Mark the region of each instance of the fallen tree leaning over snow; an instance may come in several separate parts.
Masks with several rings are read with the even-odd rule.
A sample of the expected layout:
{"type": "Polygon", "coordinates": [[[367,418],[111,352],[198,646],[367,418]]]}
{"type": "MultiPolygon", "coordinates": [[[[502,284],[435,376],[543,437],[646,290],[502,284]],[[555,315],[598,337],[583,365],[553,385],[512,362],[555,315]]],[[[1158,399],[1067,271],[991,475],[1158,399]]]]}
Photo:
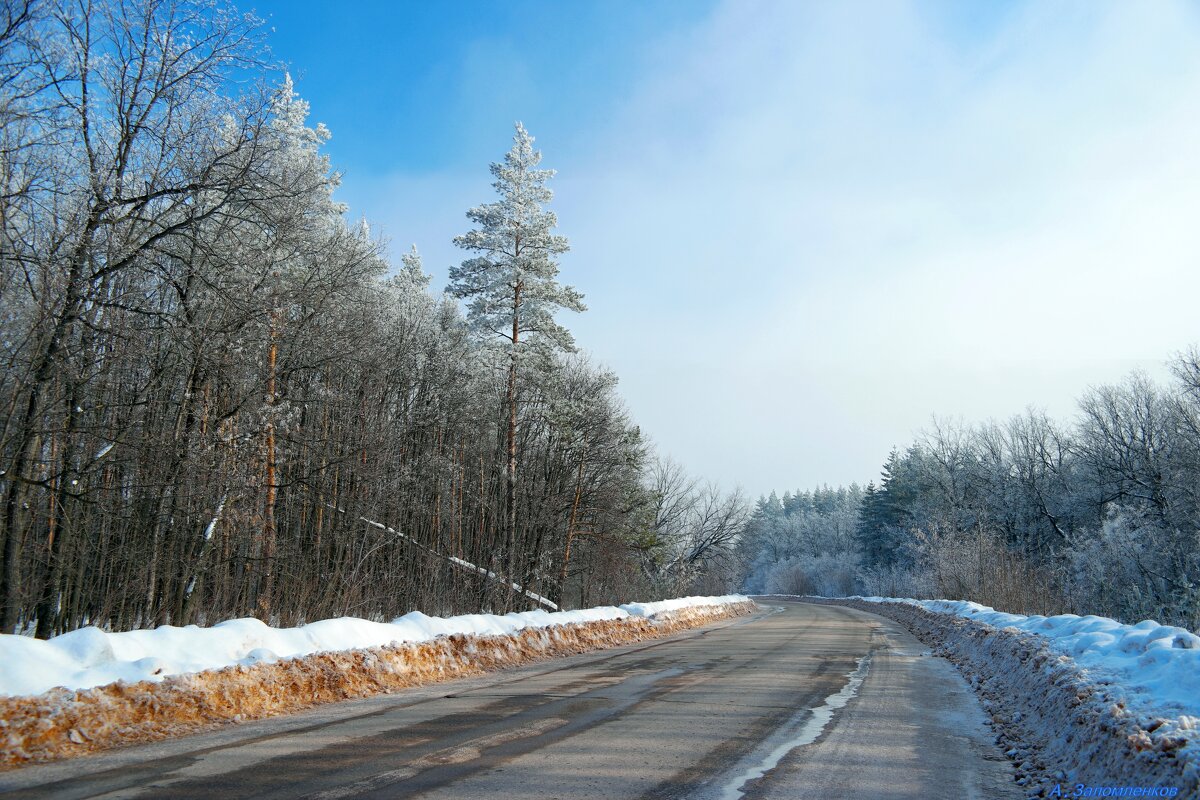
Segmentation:
{"type": "MultiPolygon", "coordinates": [[[[524,596],[553,611],[559,611],[559,606],[545,597],[532,591],[489,570],[458,557],[446,555],[387,525],[360,515],[359,520],[370,526],[391,534],[410,545],[469,572],[481,575],[492,581],[508,587],[513,591],[524,596]]],[[[345,515],[345,510],[337,506],[326,503],[326,506],[345,515]]]]}
{"type": "MultiPolygon", "coordinates": [[[[956,664],[975,688],[1007,754],[1016,763],[1018,782],[1034,797],[1050,797],[1058,784],[1062,796],[1072,796],[1077,784],[1093,787],[1176,787],[1176,797],[1200,797],[1200,719],[1132,696],[1107,673],[1082,667],[1071,657],[1053,647],[1047,637],[1012,627],[998,627],[948,610],[930,610],[914,603],[875,600],[818,600],[853,607],[897,620],[940,655],[956,664]]],[[[1036,624],[1045,618],[1027,618],[1036,624]]]]}
{"type": "Polygon", "coordinates": [[[418,642],[403,642],[376,647],[319,653],[276,661],[170,676],[161,681],[119,682],[81,690],[58,688],[34,696],[0,697],[0,765],[11,766],[71,757],[115,746],[155,740],[199,731],[219,725],[284,714],[320,704],[364,697],[546,659],[657,638],[722,619],[747,615],[756,607],[752,601],[737,597],[695,598],[689,605],[675,601],[624,606],[626,617],[532,627],[498,635],[455,634],[418,642]]]}

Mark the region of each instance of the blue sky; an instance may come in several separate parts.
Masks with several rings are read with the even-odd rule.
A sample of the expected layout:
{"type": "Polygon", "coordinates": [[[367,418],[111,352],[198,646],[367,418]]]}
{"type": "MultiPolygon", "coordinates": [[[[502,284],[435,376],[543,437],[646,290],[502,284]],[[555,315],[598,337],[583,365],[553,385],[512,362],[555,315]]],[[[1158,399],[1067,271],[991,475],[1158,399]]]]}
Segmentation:
{"type": "Polygon", "coordinates": [[[274,57],[291,67],[299,89],[314,107],[314,115],[339,130],[329,152],[348,177],[400,169],[423,175],[470,165],[484,168],[502,152],[516,118],[555,144],[558,154],[571,147],[585,147],[588,132],[597,128],[655,67],[648,44],[703,19],[715,4],[710,0],[573,0],[569,3],[538,0],[411,2],[364,0],[349,3],[273,0],[247,6],[274,28],[270,41],[274,57]]]}
{"type": "Polygon", "coordinates": [[[699,475],[758,492],[872,479],[892,446],[905,446],[933,415],[977,421],[1011,416],[1032,405],[1068,420],[1087,385],[1116,380],[1135,367],[1164,378],[1166,358],[1200,338],[1194,306],[1200,291],[1200,10],[1188,2],[813,2],[754,0],[695,2],[444,2],[432,3],[257,3],[257,12],[271,19],[275,57],[290,63],[300,92],[334,135],[328,151],[345,176],[340,196],[402,250],[415,241],[439,285],[460,254],[449,240],[466,229],[465,209],[491,198],[487,166],[508,148],[513,120],[523,120],[558,175],[554,207],[573,250],[563,258],[562,279],[585,292],[590,311],[562,319],[596,358],[614,368],[634,417],[664,450],[699,475]]]}

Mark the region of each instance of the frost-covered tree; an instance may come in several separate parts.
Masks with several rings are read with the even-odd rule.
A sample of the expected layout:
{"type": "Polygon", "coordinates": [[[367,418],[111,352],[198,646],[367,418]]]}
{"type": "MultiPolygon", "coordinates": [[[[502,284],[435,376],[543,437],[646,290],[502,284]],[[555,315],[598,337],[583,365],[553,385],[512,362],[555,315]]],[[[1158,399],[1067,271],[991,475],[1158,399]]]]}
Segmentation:
{"type": "Polygon", "coordinates": [[[726,493],[713,483],[704,483],[688,475],[681,465],[665,457],[658,457],[649,464],[646,471],[644,493],[646,500],[644,523],[632,543],[640,552],[643,572],[650,585],[667,594],[693,594],[724,590],[733,585],[738,564],[738,543],[751,514],[739,488],[726,493]]]}
{"type": "Polygon", "coordinates": [[[471,320],[479,332],[498,324],[508,338],[473,335],[455,297],[434,296],[415,250],[392,267],[366,222],[348,224],[335,195],[338,177],[324,151],[330,133],[314,123],[291,81],[265,63],[263,24],[222,0],[13,0],[0,7],[0,583],[0,629],[49,636],[87,623],[120,628],[209,622],[250,614],[288,623],[347,614],[386,618],[416,607],[436,614],[498,609],[514,601],[483,566],[505,553],[511,578],[559,601],[617,603],[647,597],[632,539],[642,520],[645,444],[619,401],[615,376],[581,358],[562,358],[571,337],[552,320],[556,308],[581,308],[578,294],[555,284],[556,258],[566,249],[543,205],[550,199],[526,134],[497,174],[503,201],[473,212],[479,229],[465,237],[484,272],[463,269],[464,298],[494,279],[499,300],[481,299],[471,320]],[[513,504],[503,418],[519,423],[520,489],[513,504]],[[507,509],[522,521],[514,542],[507,509]],[[517,378],[507,403],[504,374],[517,378]]]}
{"type": "Polygon", "coordinates": [[[260,26],[222,2],[152,1],[4,5],[0,25],[22,20],[23,47],[6,35],[0,55],[0,107],[19,115],[0,132],[4,150],[3,273],[21,276],[4,295],[5,315],[21,318],[20,350],[6,359],[16,379],[6,384],[3,407],[13,410],[0,426],[0,469],[7,478],[0,487],[0,528],[5,542],[0,562],[0,628],[14,630],[32,583],[21,572],[26,548],[45,551],[50,567],[43,577],[55,582],[67,564],[64,552],[83,529],[70,526],[81,500],[75,489],[94,468],[92,420],[85,418],[84,385],[99,371],[103,336],[128,336],[109,323],[128,311],[153,320],[160,293],[146,282],[147,264],[185,238],[203,220],[227,211],[232,197],[252,181],[248,172],[256,151],[262,116],[260,103],[251,89],[235,99],[223,96],[231,69],[254,69],[260,60],[260,26]],[[226,136],[221,130],[221,120],[235,120],[226,136]]]}
{"type": "Polygon", "coordinates": [[[538,168],[542,154],[533,148],[534,138],[517,122],[512,148],[501,162],[490,166],[499,200],[470,209],[466,215],[478,227],[454,239],[455,245],[477,255],[450,269],[449,293],[468,302],[468,320],[474,332],[499,344],[507,364],[506,403],[506,532],[502,563],[507,573],[513,573],[517,531],[518,413],[518,376],[529,355],[542,360],[557,351],[574,351],[574,341],[568,330],[555,322],[554,315],[560,308],[579,312],[586,310],[579,292],[558,282],[558,257],[569,250],[566,238],[555,233],[556,215],[545,207],[554,195],[546,185],[555,171],[538,168]]]}
{"type": "Polygon", "coordinates": [[[327,319],[334,304],[343,302],[361,284],[384,270],[375,245],[343,222],[345,207],[332,196],[340,180],[323,148],[331,136],[323,124],[309,126],[310,105],[297,94],[289,74],[272,99],[263,162],[258,171],[261,186],[271,187],[266,202],[254,197],[245,212],[251,228],[242,237],[252,256],[248,262],[259,267],[245,272],[251,284],[253,322],[247,329],[258,333],[262,355],[262,400],[248,425],[260,433],[262,465],[259,498],[261,522],[257,524],[252,559],[257,566],[257,612],[266,620],[272,613],[276,567],[279,463],[286,451],[286,436],[303,409],[288,395],[283,377],[308,365],[318,351],[328,348],[318,358],[327,358],[348,340],[333,336],[327,319]]]}
{"type": "Polygon", "coordinates": [[[825,486],[812,491],[786,492],[781,501],[774,493],[760,501],[741,532],[738,547],[744,571],[743,588],[748,591],[794,594],[814,593],[830,595],[852,593],[854,575],[860,561],[856,536],[856,527],[864,502],[864,491],[857,485],[835,489],[825,486]]]}

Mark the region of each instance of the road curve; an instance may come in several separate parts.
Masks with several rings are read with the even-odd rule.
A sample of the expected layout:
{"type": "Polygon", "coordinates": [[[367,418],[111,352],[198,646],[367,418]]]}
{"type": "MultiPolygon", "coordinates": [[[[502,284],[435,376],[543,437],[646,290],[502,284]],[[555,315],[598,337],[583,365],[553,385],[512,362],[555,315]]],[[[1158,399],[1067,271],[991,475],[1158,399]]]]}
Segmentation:
{"type": "Polygon", "coordinates": [[[950,664],[935,658],[895,622],[853,609],[765,599],[761,613],[658,641],[593,653],[228,728],[215,732],[0,774],[0,791],[13,798],[274,798],[328,800],[347,798],[613,798],[723,800],[789,798],[938,798],[1002,800],[1021,797],[1008,764],[996,749],[974,696],[950,664]]]}

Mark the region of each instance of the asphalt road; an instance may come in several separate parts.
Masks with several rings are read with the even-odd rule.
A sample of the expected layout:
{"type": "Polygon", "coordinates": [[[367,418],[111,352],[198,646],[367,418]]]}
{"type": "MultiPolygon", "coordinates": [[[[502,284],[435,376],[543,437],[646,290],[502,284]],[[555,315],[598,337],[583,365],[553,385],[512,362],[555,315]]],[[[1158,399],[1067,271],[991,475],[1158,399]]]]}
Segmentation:
{"type": "Polygon", "coordinates": [[[974,696],[950,664],[934,657],[896,623],[853,609],[764,599],[762,613],[653,642],[609,650],[371,699],[338,704],[283,718],[224,728],[216,732],[0,774],[0,793],[27,798],[303,798],[317,800],[348,798],[598,798],[791,799],[1020,798],[1010,767],[995,747],[974,696]]]}

